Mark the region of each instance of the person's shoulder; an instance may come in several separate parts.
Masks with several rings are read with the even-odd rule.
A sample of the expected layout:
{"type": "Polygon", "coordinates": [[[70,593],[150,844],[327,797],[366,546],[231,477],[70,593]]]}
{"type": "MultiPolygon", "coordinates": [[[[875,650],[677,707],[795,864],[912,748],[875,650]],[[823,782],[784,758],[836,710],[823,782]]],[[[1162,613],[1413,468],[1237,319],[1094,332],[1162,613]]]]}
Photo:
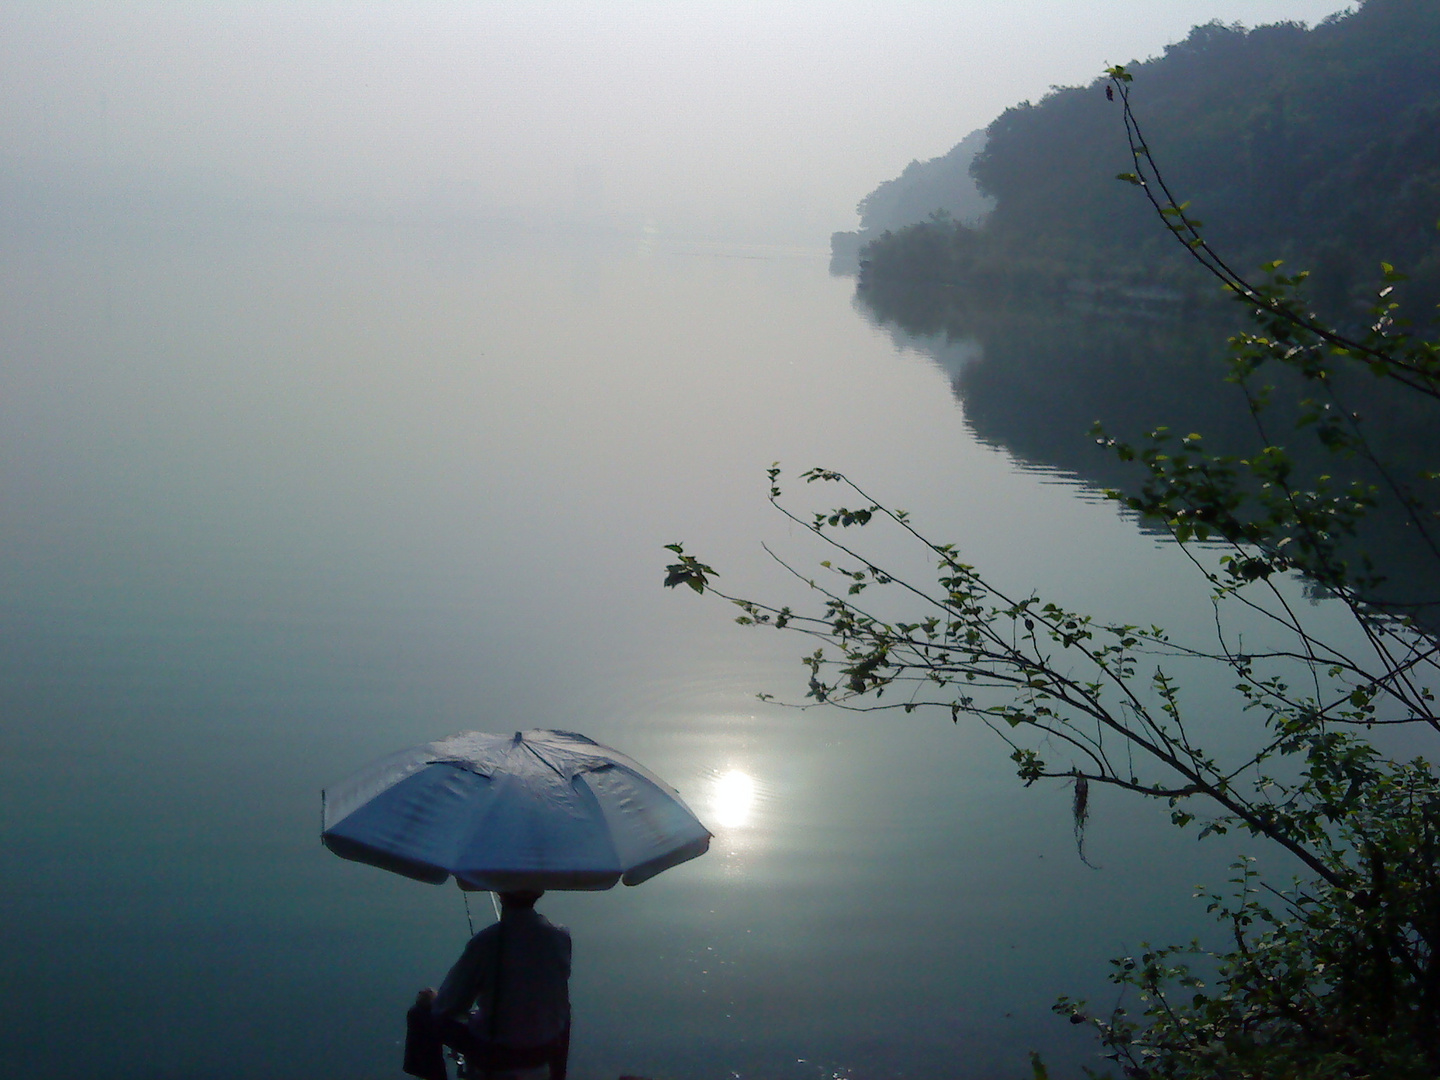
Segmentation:
{"type": "Polygon", "coordinates": [[[498,921],[475,933],[470,939],[467,945],[467,950],[471,949],[482,948],[492,942],[498,937],[500,930],[500,925],[498,921]]]}
{"type": "Polygon", "coordinates": [[[543,927],[555,932],[569,939],[571,935],[568,927],[563,924],[555,923],[537,912],[537,916],[538,924],[543,927]]]}

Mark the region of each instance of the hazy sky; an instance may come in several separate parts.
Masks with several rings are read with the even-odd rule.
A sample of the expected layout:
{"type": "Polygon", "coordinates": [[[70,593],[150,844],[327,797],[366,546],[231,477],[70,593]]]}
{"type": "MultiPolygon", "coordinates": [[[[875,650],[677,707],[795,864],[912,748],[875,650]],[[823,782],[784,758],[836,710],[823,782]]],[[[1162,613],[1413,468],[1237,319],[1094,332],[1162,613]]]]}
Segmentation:
{"type": "Polygon", "coordinates": [[[822,241],[832,229],[853,227],[855,202],[912,159],[936,156],[1011,104],[1043,96],[1049,86],[1089,82],[1108,63],[1149,57],[1202,22],[1316,21],[1345,6],[1333,0],[771,0],[670,0],[320,2],[67,3],[8,0],[0,7],[0,180],[84,192],[110,186],[167,197],[209,195],[377,210],[416,203],[485,215],[656,224],[663,229],[822,241]]]}

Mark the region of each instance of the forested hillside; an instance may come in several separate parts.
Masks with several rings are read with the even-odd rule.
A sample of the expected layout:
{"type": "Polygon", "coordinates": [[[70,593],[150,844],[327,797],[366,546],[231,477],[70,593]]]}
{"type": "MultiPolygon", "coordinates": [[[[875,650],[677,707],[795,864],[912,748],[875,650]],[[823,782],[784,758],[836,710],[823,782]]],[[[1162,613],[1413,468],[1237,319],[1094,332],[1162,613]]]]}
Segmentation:
{"type": "MultiPolygon", "coordinates": [[[[1309,295],[1340,319],[1374,285],[1382,259],[1403,269],[1413,279],[1401,292],[1411,316],[1429,317],[1440,294],[1440,4],[1435,0],[1366,0],[1357,11],[1332,17],[1310,30],[1296,23],[1245,28],[1204,24],[1157,59],[1131,64],[1133,103],[1172,190],[1204,224],[1211,243],[1244,271],[1277,257],[1314,273],[1309,295]]],[[[949,307],[979,292],[1163,285],[1180,291],[1206,289],[1138,191],[1114,178],[1131,167],[1119,110],[1099,79],[1088,87],[1063,89],[1008,110],[989,125],[987,144],[971,165],[973,177],[996,204],[980,228],[940,220],[891,231],[865,248],[861,287],[881,309],[898,305],[938,330],[949,307]]]]}
{"type": "Polygon", "coordinates": [[[994,202],[981,194],[970,171],[971,164],[986,142],[984,129],[969,134],[944,155],[925,161],[913,160],[898,177],[882,183],[858,204],[860,230],[834,233],[831,240],[832,268],[838,273],[854,273],[858,268],[858,254],[864,246],[885,233],[928,220],[937,215],[971,227],[978,225],[994,202]]]}

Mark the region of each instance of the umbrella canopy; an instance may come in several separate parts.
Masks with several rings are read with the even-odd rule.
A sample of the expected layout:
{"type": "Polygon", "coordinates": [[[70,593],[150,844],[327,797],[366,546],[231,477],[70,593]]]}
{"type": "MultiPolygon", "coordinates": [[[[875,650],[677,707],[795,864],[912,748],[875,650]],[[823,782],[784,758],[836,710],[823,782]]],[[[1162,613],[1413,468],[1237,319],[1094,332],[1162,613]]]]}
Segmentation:
{"type": "Polygon", "coordinates": [[[520,889],[601,890],[621,881],[632,886],[706,851],[711,837],[674,790],[627,756],[576,733],[534,729],[509,735],[467,732],[390,755],[323,793],[322,841],[333,853],[433,884],[454,876],[462,888],[501,891],[520,889]]]}

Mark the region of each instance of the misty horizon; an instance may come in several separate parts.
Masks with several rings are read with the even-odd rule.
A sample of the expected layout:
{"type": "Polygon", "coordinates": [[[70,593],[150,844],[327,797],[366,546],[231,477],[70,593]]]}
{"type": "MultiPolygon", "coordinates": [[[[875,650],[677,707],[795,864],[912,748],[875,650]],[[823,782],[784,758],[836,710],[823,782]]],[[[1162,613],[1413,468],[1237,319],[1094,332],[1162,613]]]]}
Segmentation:
{"type": "Polygon", "coordinates": [[[658,4],[261,6],[240,10],[141,5],[12,5],[0,21],[6,93],[0,106],[0,186],[14,215],[31,211],[224,215],[474,222],[528,228],[653,229],[669,235],[823,245],[831,231],[854,228],[856,201],[912,161],[938,156],[1011,105],[1043,97],[1050,87],[1089,83],[1106,63],[1153,57],[1201,22],[1317,21],[1345,7],[1332,0],[1190,0],[1160,7],[1127,1],[1103,6],[1048,0],[998,11],[976,4],[696,5],[678,9],[658,4]]]}

